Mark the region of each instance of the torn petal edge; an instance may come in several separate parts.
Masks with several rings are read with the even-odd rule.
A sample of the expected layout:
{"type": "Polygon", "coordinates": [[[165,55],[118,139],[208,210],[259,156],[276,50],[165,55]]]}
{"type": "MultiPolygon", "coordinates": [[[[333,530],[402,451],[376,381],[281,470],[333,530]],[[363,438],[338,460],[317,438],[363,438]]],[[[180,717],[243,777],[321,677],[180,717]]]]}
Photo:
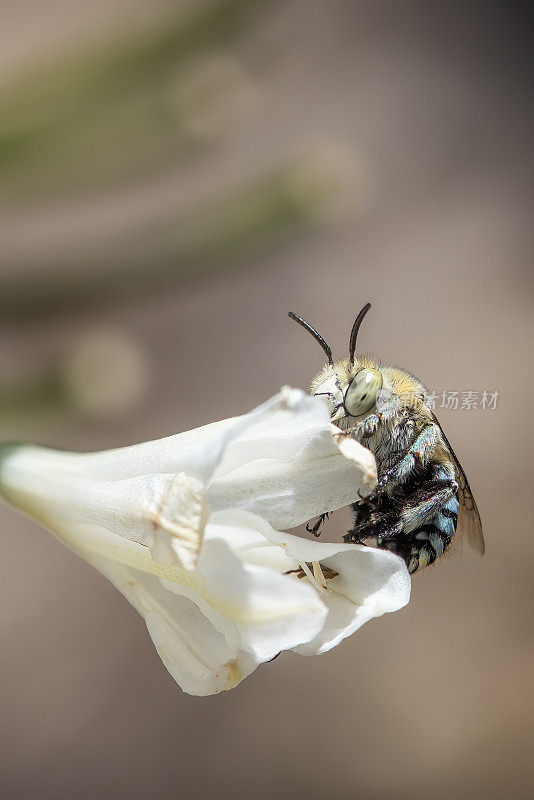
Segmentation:
{"type": "Polygon", "coordinates": [[[373,486],[376,484],[377,474],[376,462],[372,452],[363,446],[347,432],[342,430],[332,423],[330,423],[333,438],[339,450],[344,457],[358,465],[362,471],[362,477],[363,483],[367,486],[373,486]]]}
{"type": "Polygon", "coordinates": [[[210,510],[204,502],[200,493],[195,490],[191,481],[185,473],[181,472],[171,478],[167,488],[158,503],[148,511],[148,517],[154,527],[152,543],[149,548],[152,558],[159,563],[175,564],[189,571],[194,570],[197,564],[206,525],[210,515],[210,510]]]}

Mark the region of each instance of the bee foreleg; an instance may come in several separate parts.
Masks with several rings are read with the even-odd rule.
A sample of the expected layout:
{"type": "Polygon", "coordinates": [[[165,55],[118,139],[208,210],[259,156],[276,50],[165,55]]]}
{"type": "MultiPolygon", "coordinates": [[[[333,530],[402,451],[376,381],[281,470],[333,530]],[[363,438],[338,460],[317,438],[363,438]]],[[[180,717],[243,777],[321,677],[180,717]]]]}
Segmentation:
{"type": "Polygon", "coordinates": [[[318,537],[322,534],[320,529],[325,520],[329,518],[329,512],[324,513],[317,517],[313,523],[306,523],[306,532],[311,533],[316,537],[318,537]]]}
{"type": "Polygon", "coordinates": [[[380,417],[376,414],[371,414],[361,421],[356,424],[355,429],[359,437],[364,438],[370,438],[376,431],[380,423],[380,417]]]}

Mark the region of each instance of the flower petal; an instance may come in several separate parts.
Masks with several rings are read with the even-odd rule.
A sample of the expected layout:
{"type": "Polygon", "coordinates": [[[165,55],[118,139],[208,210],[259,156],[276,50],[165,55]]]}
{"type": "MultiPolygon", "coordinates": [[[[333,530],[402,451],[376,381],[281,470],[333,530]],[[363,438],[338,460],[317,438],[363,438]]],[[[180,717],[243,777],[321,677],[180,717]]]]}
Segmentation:
{"type": "Polygon", "coordinates": [[[77,476],[102,482],[115,481],[153,474],[176,474],[182,472],[202,483],[207,482],[219,464],[230,442],[259,419],[279,409],[291,409],[291,417],[306,411],[306,403],[311,399],[304,392],[287,388],[247,414],[213,423],[188,431],[160,439],[106,451],[91,453],[70,453],[33,445],[5,445],[0,448],[0,462],[14,449],[31,446],[33,458],[50,477],[54,474],[62,478],[67,475],[73,478],[77,476]]]}
{"type": "Polygon", "coordinates": [[[228,643],[224,635],[218,632],[206,616],[191,599],[168,591],[164,584],[156,577],[88,553],[87,560],[108,578],[136,609],[144,619],[156,649],[166,668],[184,691],[193,695],[210,695],[233,688],[260,664],[253,656],[228,643]]]}
{"type": "Polygon", "coordinates": [[[327,406],[297,390],[287,389],[247,415],[162,440],[104,453],[69,454],[31,445],[0,448],[0,493],[10,502],[36,519],[109,578],[141,613],[163,662],[184,690],[196,694],[209,694],[231,688],[262,663],[286,648],[307,654],[326,651],[373,616],[394,610],[408,602],[410,579],[403,561],[392,554],[354,545],[324,544],[281,533],[271,527],[288,528],[354,501],[359,489],[376,481],[376,465],[370,452],[330,424],[327,406]],[[300,566],[308,579],[299,579],[300,566]]]}
{"type": "Polygon", "coordinates": [[[297,390],[286,389],[249,414],[162,440],[119,450],[90,454],[65,453],[33,445],[20,445],[0,451],[0,491],[7,500],[36,518],[52,530],[62,520],[81,525],[97,523],[113,532],[144,544],[152,544],[155,525],[172,535],[177,548],[180,543],[179,531],[183,535],[182,550],[173,552],[179,562],[191,568],[195,564],[202,537],[202,522],[198,497],[195,502],[198,525],[172,523],[171,518],[185,496],[173,475],[186,474],[192,490],[198,492],[207,480],[212,478],[203,492],[203,502],[214,511],[238,507],[262,516],[275,527],[284,529],[296,526],[319,514],[334,510],[354,501],[359,490],[376,476],[373,454],[339,432],[333,437],[326,404],[297,390]]]}
{"type": "Polygon", "coordinates": [[[301,654],[310,655],[325,652],[338,644],[372,618],[398,610],[410,601],[411,579],[403,559],[387,551],[360,545],[329,543],[320,543],[273,530],[269,535],[271,541],[281,543],[285,548],[289,557],[304,565],[315,562],[338,574],[326,580],[326,588],[320,596],[329,611],[323,627],[317,636],[300,646],[292,649],[301,654]]]}
{"type": "Polygon", "coordinates": [[[195,602],[212,623],[237,649],[247,651],[258,662],[268,661],[280,652],[306,642],[319,634],[327,613],[325,606],[315,589],[304,581],[299,581],[285,574],[286,568],[295,566],[295,562],[288,561],[282,549],[266,540],[262,531],[268,524],[253,515],[228,511],[213,515],[206,528],[206,535],[196,571],[201,585],[208,588],[208,592],[195,593],[195,587],[185,587],[176,583],[168,585],[169,590],[188,596],[195,602]],[[246,537],[249,542],[249,553],[252,540],[274,551],[280,551],[278,563],[274,554],[260,564],[243,557],[243,542],[246,537]],[[240,546],[234,549],[236,541],[240,541],[240,546]]]}
{"type": "Polygon", "coordinates": [[[273,406],[270,413],[259,418],[244,432],[231,441],[204,494],[205,500],[213,511],[231,507],[246,510],[265,518],[274,528],[283,529],[295,527],[315,516],[341,508],[357,499],[359,490],[374,484],[376,480],[376,464],[371,452],[330,424],[327,406],[320,400],[293,391],[295,395],[295,406],[273,406]]]}
{"type": "Polygon", "coordinates": [[[86,550],[83,542],[76,551],[113,582],[144,618],[157,650],[166,667],[184,691],[193,694],[211,694],[232,688],[262,663],[271,659],[283,650],[296,648],[319,635],[328,610],[313,586],[283,573],[297,565],[280,546],[267,540],[263,533],[271,527],[264,521],[244,512],[221,512],[206,527],[206,538],[195,573],[190,575],[190,580],[178,582],[153,575],[102,555],[94,550],[86,550]],[[256,556],[262,550],[261,558],[249,562],[248,555],[256,556]]]}
{"type": "MultiPolygon", "coordinates": [[[[177,475],[150,475],[110,482],[101,482],[57,469],[58,460],[62,455],[31,445],[21,445],[4,454],[1,460],[0,478],[1,492],[5,499],[31,516],[72,546],[84,545],[91,549],[105,543],[105,532],[154,548],[153,556],[161,563],[175,563],[192,570],[197,560],[208,512],[198,492],[199,484],[193,482],[182,473],[177,475]],[[47,469],[50,457],[54,463],[53,469],[47,469]]],[[[120,547],[120,543],[111,539],[112,551],[120,547]]]]}

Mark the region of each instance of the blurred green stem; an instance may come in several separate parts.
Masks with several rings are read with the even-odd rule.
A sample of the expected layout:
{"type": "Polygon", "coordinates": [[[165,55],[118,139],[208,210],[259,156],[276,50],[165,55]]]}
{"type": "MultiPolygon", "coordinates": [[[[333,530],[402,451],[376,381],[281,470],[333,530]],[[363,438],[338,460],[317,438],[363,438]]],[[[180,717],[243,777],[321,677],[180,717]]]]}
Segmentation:
{"type": "Polygon", "coordinates": [[[22,437],[33,435],[54,425],[64,424],[66,420],[79,416],[65,387],[65,383],[58,369],[52,367],[48,370],[25,378],[4,379],[0,385],[0,437],[22,437]]]}
{"type": "Polygon", "coordinates": [[[198,5],[187,14],[181,9],[157,29],[147,32],[124,35],[107,50],[73,57],[50,70],[36,70],[26,79],[20,79],[0,95],[0,175],[5,203],[9,203],[22,192],[35,194],[42,190],[49,194],[61,180],[70,179],[78,187],[83,183],[107,180],[118,173],[131,174],[148,162],[156,165],[182,149],[187,137],[176,92],[186,62],[235,36],[252,10],[259,7],[257,0],[212,0],[198,5]]]}
{"type": "MultiPolygon", "coordinates": [[[[0,276],[0,312],[4,317],[13,318],[72,309],[78,307],[159,289],[187,276],[225,268],[253,255],[311,223],[319,210],[337,188],[337,176],[325,173],[311,184],[301,184],[303,162],[295,162],[278,169],[184,219],[173,219],[144,234],[134,233],[113,250],[113,260],[97,249],[90,254],[76,255],[75,264],[72,256],[66,258],[63,266],[58,266],[57,258],[50,264],[41,262],[38,270],[16,270],[11,266],[11,274],[0,276]]],[[[314,163],[309,161],[309,171],[313,173],[314,163]]]]}

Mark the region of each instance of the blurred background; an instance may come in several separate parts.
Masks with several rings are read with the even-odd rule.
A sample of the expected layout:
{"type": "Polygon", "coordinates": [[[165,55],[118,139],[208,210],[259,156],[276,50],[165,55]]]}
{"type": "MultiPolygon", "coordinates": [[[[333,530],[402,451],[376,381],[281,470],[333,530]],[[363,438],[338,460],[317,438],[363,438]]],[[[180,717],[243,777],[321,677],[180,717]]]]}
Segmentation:
{"type": "MultiPolygon", "coordinates": [[[[1,578],[0,793],[6,798],[308,797],[361,798],[531,797],[534,645],[532,617],[534,559],[531,515],[533,244],[531,213],[533,188],[532,27],[528,4],[503,0],[387,3],[382,0],[188,0],[0,0],[0,435],[77,450],[98,450],[163,436],[248,410],[287,384],[304,387],[323,363],[319,347],[285,316],[290,308],[314,322],[337,354],[345,354],[352,320],[366,300],[374,305],[360,333],[360,347],[410,369],[438,394],[436,411],[468,474],[485,523],[487,554],[483,561],[468,552],[414,578],[411,605],[370,624],[328,655],[310,660],[286,653],[228,693],[205,699],[182,695],[157,657],[142,621],[111,585],[42,530],[4,506],[0,508],[1,578]],[[439,409],[443,392],[499,392],[496,409],[439,409]]],[[[338,513],[323,535],[339,540],[347,520],[338,513]]]]}

